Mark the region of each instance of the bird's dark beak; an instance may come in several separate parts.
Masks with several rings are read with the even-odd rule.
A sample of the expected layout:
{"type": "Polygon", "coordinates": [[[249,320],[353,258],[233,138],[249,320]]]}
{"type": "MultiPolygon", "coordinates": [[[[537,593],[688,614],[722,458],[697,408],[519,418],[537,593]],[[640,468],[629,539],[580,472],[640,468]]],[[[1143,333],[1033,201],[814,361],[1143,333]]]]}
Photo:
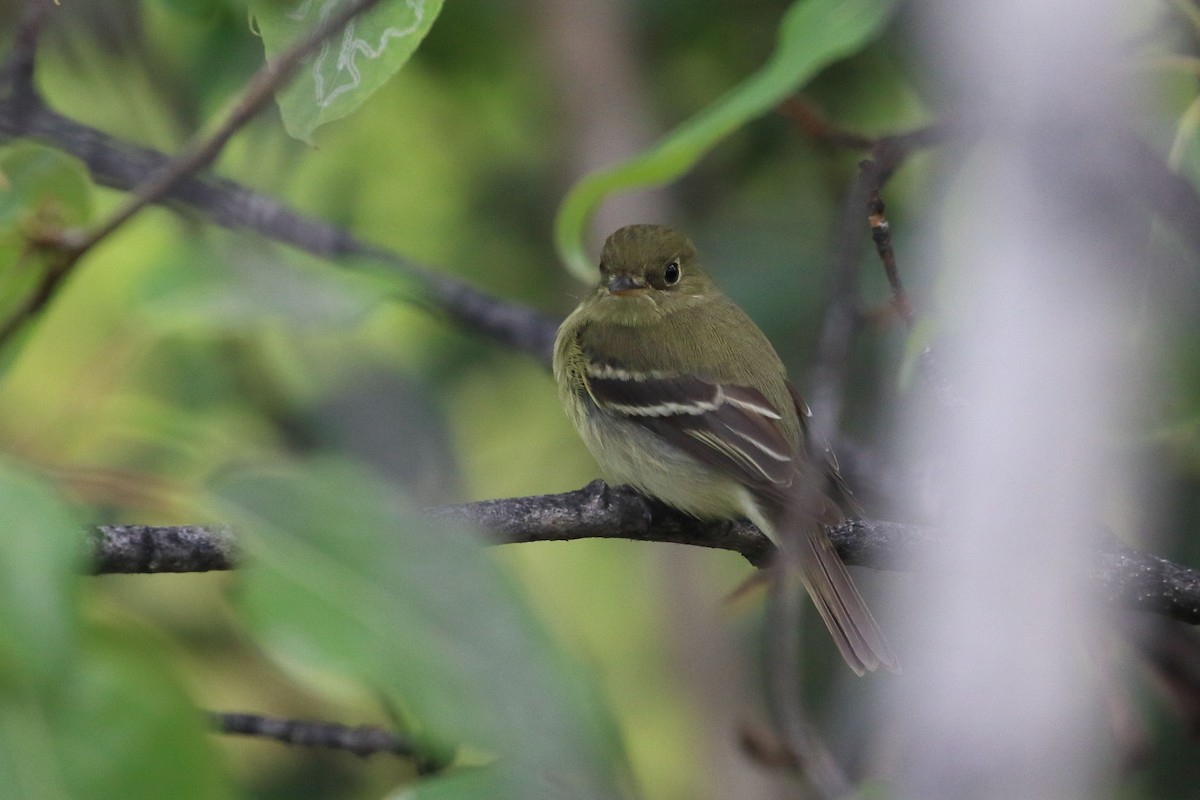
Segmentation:
{"type": "Polygon", "coordinates": [[[608,283],[608,290],[611,295],[627,295],[648,288],[647,284],[642,280],[626,273],[617,273],[612,276],[608,283]]]}

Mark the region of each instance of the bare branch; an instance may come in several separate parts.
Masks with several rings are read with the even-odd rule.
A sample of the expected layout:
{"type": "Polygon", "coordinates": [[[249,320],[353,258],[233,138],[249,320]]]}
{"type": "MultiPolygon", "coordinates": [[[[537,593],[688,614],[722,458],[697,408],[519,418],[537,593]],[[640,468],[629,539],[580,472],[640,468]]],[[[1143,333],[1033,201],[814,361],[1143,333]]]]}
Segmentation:
{"type": "Polygon", "coordinates": [[[44,243],[32,240],[27,243],[20,260],[25,261],[36,254],[42,254],[45,259],[42,272],[35,287],[21,301],[0,324],[0,347],[7,343],[37,312],[47,304],[73,263],[73,259],[55,246],[47,247],[44,243]]]}
{"type": "MultiPolygon", "coordinates": [[[[947,126],[939,123],[911,131],[880,137],[873,137],[836,126],[815,106],[805,98],[795,97],[780,105],[780,111],[791,119],[804,135],[834,147],[870,151],[872,158],[860,164],[861,169],[847,191],[835,230],[835,245],[831,268],[833,279],[832,291],[818,336],[816,361],[810,383],[810,404],[814,410],[813,431],[817,440],[832,441],[840,419],[848,370],[850,348],[862,320],[858,274],[864,243],[860,232],[864,209],[874,214],[878,205],[878,218],[872,220],[873,232],[887,230],[879,191],[914,150],[939,144],[946,136],[947,126]]],[[[909,309],[906,296],[901,295],[905,301],[897,310],[909,309]]],[[[884,241],[890,250],[890,236],[884,241]]],[[[884,247],[876,237],[877,247],[884,247]]]]}
{"type": "MultiPolygon", "coordinates": [[[[610,487],[598,480],[580,489],[562,494],[490,500],[429,509],[430,517],[477,527],[494,544],[606,538],[685,544],[733,551],[757,566],[768,564],[774,551],[770,541],[748,521],[699,520],[639,494],[628,487],[610,487]]],[[[226,526],[99,526],[88,532],[94,572],[180,572],[232,569],[237,563],[236,533],[226,526]]],[[[1124,545],[1108,534],[1098,535],[1094,559],[1086,567],[1097,596],[1109,605],[1164,615],[1193,625],[1200,624],[1200,571],[1124,545]]],[[[852,519],[830,530],[831,539],[845,563],[882,570],[911,571],[934,562],[947,534],[939,529],[887,521],[852,519]]]]}
{"type": "Polygon", "coordinates": [[[157,526],[135,525],[99,525],[89,530],[88,545],[93,574],[202,572],[233,569],[240,558],[236,538],[229,526],[157,526]]]}
{"type": "Polygon", "coordinates": [[[861,232],[861,217],[868,195],[861,175],[852,182],[843,200],[835,230],[835,242],[831,261],[832,289],[818,335],[815,363],[809,380],[808,399],[813,410],[812,429],[816,441],[830,441],[838,427],[841,418],[850,360],[850,350],[861,321],[860,305],[859,266],[865,245],[861,232]]]}
{"type": "MultiPolygon", "coordinates": [[[[813,431],[817,441],[832,441],[839,424],[848,373],[850,348],[863,320],[859,290],[858,270],[864,244],[861,235],[862,215],[866,211],[873,239],[892,291],[892,308],[911,331],[915,323],[914,309],[900,277],[891,240],[891,234],[881,190],[915,150],[940,144],[948,138],[953,126],[943,121],[906,132],[874,138],[833,125],[810,101],[795,97],[780,108],[805,135],[838,148],[869,150],[872,157],[859,162],[860,170],[848,189],[837,224],[833,264],[833,291],[818,335],[817,356],[810,384],[811,405],[814,410],[813,431]]],[[[961,397],[945,377],[932,350],[927,348],[918,359],[922,377],[932,386],[938,401],[947,407],[961,407],[961,397]]]]}
{"type": "Polygon", "coordinates": [[[597,479],[581,489],[561,494],[484,501],[430,509],[431,516],[476,527],[498,543],[519,543],[572,540],[586,538],[609,538],[687,544],[729,550],[740,554],[753,564],[760,566],[770,561],[774,545],[749,522],[698,520],[661,503],[644,497],[628,487],[611,487],[597,479]]]}
{"type": "Polygon", "coordinates": [[[875,146],[877,139],[836,125],[813,103],[808,98],[798,95],[786,99],[779,107],[779,111],[791,120],[805,136],[836,147],[848,149],[869,150],[875,146]]]}
{"type": "Polygon", "coordinates": [[[891,240],[890,224],[886,216],[886,207],[881,195],[881,186],[885,179],[882,173],[885,168],[875,161],[869,159],[860,162],[860,168],[864,179],[870,188],[867,204],[869,225],[874,243],[892,291],[892,306],[910,331],[915,326],[915,318],[912,306],[899,273],[891,240]]]}
{"type": "Polygon", "coordinates": [[[842,149],[871,151],[871,157],[885,166],[886,170],[882,180],[884,184],[914,150],[930,147],[942,143],[947,137],[950,125],[939,122],[908,131],[880,136],[871,136],[841,127],[830,121],[824,113],[805,97],[797,96],[784,101],[778,110],[792,120],[803,134],[820,142],[842,149]]]}
{"type": "Polygon", "coordinates": [[[444,768],[446,764],[442,759],[431,759],[408,737],[374,726],[348,726],[326,722],[289,719],[245,713],[225,712],[209,712],[210,726],[219,733],[259,737],[299,746],[347,751],[361,757],[384,753],[416,759],[420,774],[431,774],[444,768]]]}

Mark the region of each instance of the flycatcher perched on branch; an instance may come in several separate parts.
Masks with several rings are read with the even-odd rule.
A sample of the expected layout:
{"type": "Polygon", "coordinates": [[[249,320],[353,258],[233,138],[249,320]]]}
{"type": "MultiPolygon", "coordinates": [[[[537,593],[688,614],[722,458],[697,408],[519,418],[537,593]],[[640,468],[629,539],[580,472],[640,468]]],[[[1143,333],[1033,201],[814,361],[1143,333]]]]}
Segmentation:
{"type": "Polygon", "coordinates": [[[749,518],[779,547],[787,569],[796,564],[804,584],[847,664],[859,675],[882,666],[898,672],[898,661],[830,542],[824,527],[842,522],[842,511],[821,491],[823,477],[810,460],[804,420],[808,407],[788,381],[782,362],[763,333],[741,309],[721,293],[701,267],[693,244],[679,232],[656,225],[631,225],[612,233],[602,248],[599,284],[561,325],[555,346],[554,371],[566,412],[610,480],[628,485],[694,516],[705,518],[749,518]]]}

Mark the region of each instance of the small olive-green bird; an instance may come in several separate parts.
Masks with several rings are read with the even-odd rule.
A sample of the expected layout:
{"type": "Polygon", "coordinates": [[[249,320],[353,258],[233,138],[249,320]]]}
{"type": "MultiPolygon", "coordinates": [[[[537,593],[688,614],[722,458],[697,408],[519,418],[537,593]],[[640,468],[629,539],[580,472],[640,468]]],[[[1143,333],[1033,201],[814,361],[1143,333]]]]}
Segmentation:
{"type": "Polygon", "coordinates": [[[882,666],[898,672],[898,661],[847,572],[823,526],[842,522],[841,510],[821,491],[823,477],[811,460],[806,441],[807,406],[788,381],[783,364],[764,334],[738,306],[724,296],[702,269],[691,241],[675,230],[655,225],[632,225],[619,229],[606,240],[599,265],[600,282],[558,329],[553,368],[566,411],[609,480],[625,484],[699,518],[749,518],[781,549],[787,563],[798,564],[801,578],[847,664],[859,675],[882,666]]]}

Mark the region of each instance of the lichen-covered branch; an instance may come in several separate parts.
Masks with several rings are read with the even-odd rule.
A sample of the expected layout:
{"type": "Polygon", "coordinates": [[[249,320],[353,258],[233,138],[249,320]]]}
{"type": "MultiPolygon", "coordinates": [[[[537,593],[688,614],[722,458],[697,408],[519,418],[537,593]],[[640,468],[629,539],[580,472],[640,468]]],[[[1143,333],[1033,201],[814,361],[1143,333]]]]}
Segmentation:
{"type": "MultiPolygon", "coordinates": [[[[701,521],[645,497],[626,487],[610,487],[596,480],[581,489],[560,494],[490,500],[429,509],[430,516],[475,527],[495,544],[606,538],[683,544],[733,551],[759,567],[769,562],[774,548],[766,537],[747,521],[701,521]]],[[[88,532],[94,573],[196,572],[233,569],[238,559],[236,533],[226,526],[99,526],[88,532]]],[[[1123,546],[1115,538],[1098,536],[1095,553],[1086,568],[1097,597],[1111,605],[1164,615],[1191,624],[1200,624],[1200,570],[1181,565],[1147,552],[1123,546]]],[[[950,534],[939,529],[879,520],[853,519],[829,531],[840,556],[849,564],[883,570],[911,571],[936,562],[934,555],[950,534]]]]}
{"type": "Polygon", "coordinates": [[[236,538],[230,527],[221,525],[201,526],[98,525],[88,531],[88,544],[92,573],[97,574],[134,573],[172,573],[232,570],[240,559],[236,538]]]}

